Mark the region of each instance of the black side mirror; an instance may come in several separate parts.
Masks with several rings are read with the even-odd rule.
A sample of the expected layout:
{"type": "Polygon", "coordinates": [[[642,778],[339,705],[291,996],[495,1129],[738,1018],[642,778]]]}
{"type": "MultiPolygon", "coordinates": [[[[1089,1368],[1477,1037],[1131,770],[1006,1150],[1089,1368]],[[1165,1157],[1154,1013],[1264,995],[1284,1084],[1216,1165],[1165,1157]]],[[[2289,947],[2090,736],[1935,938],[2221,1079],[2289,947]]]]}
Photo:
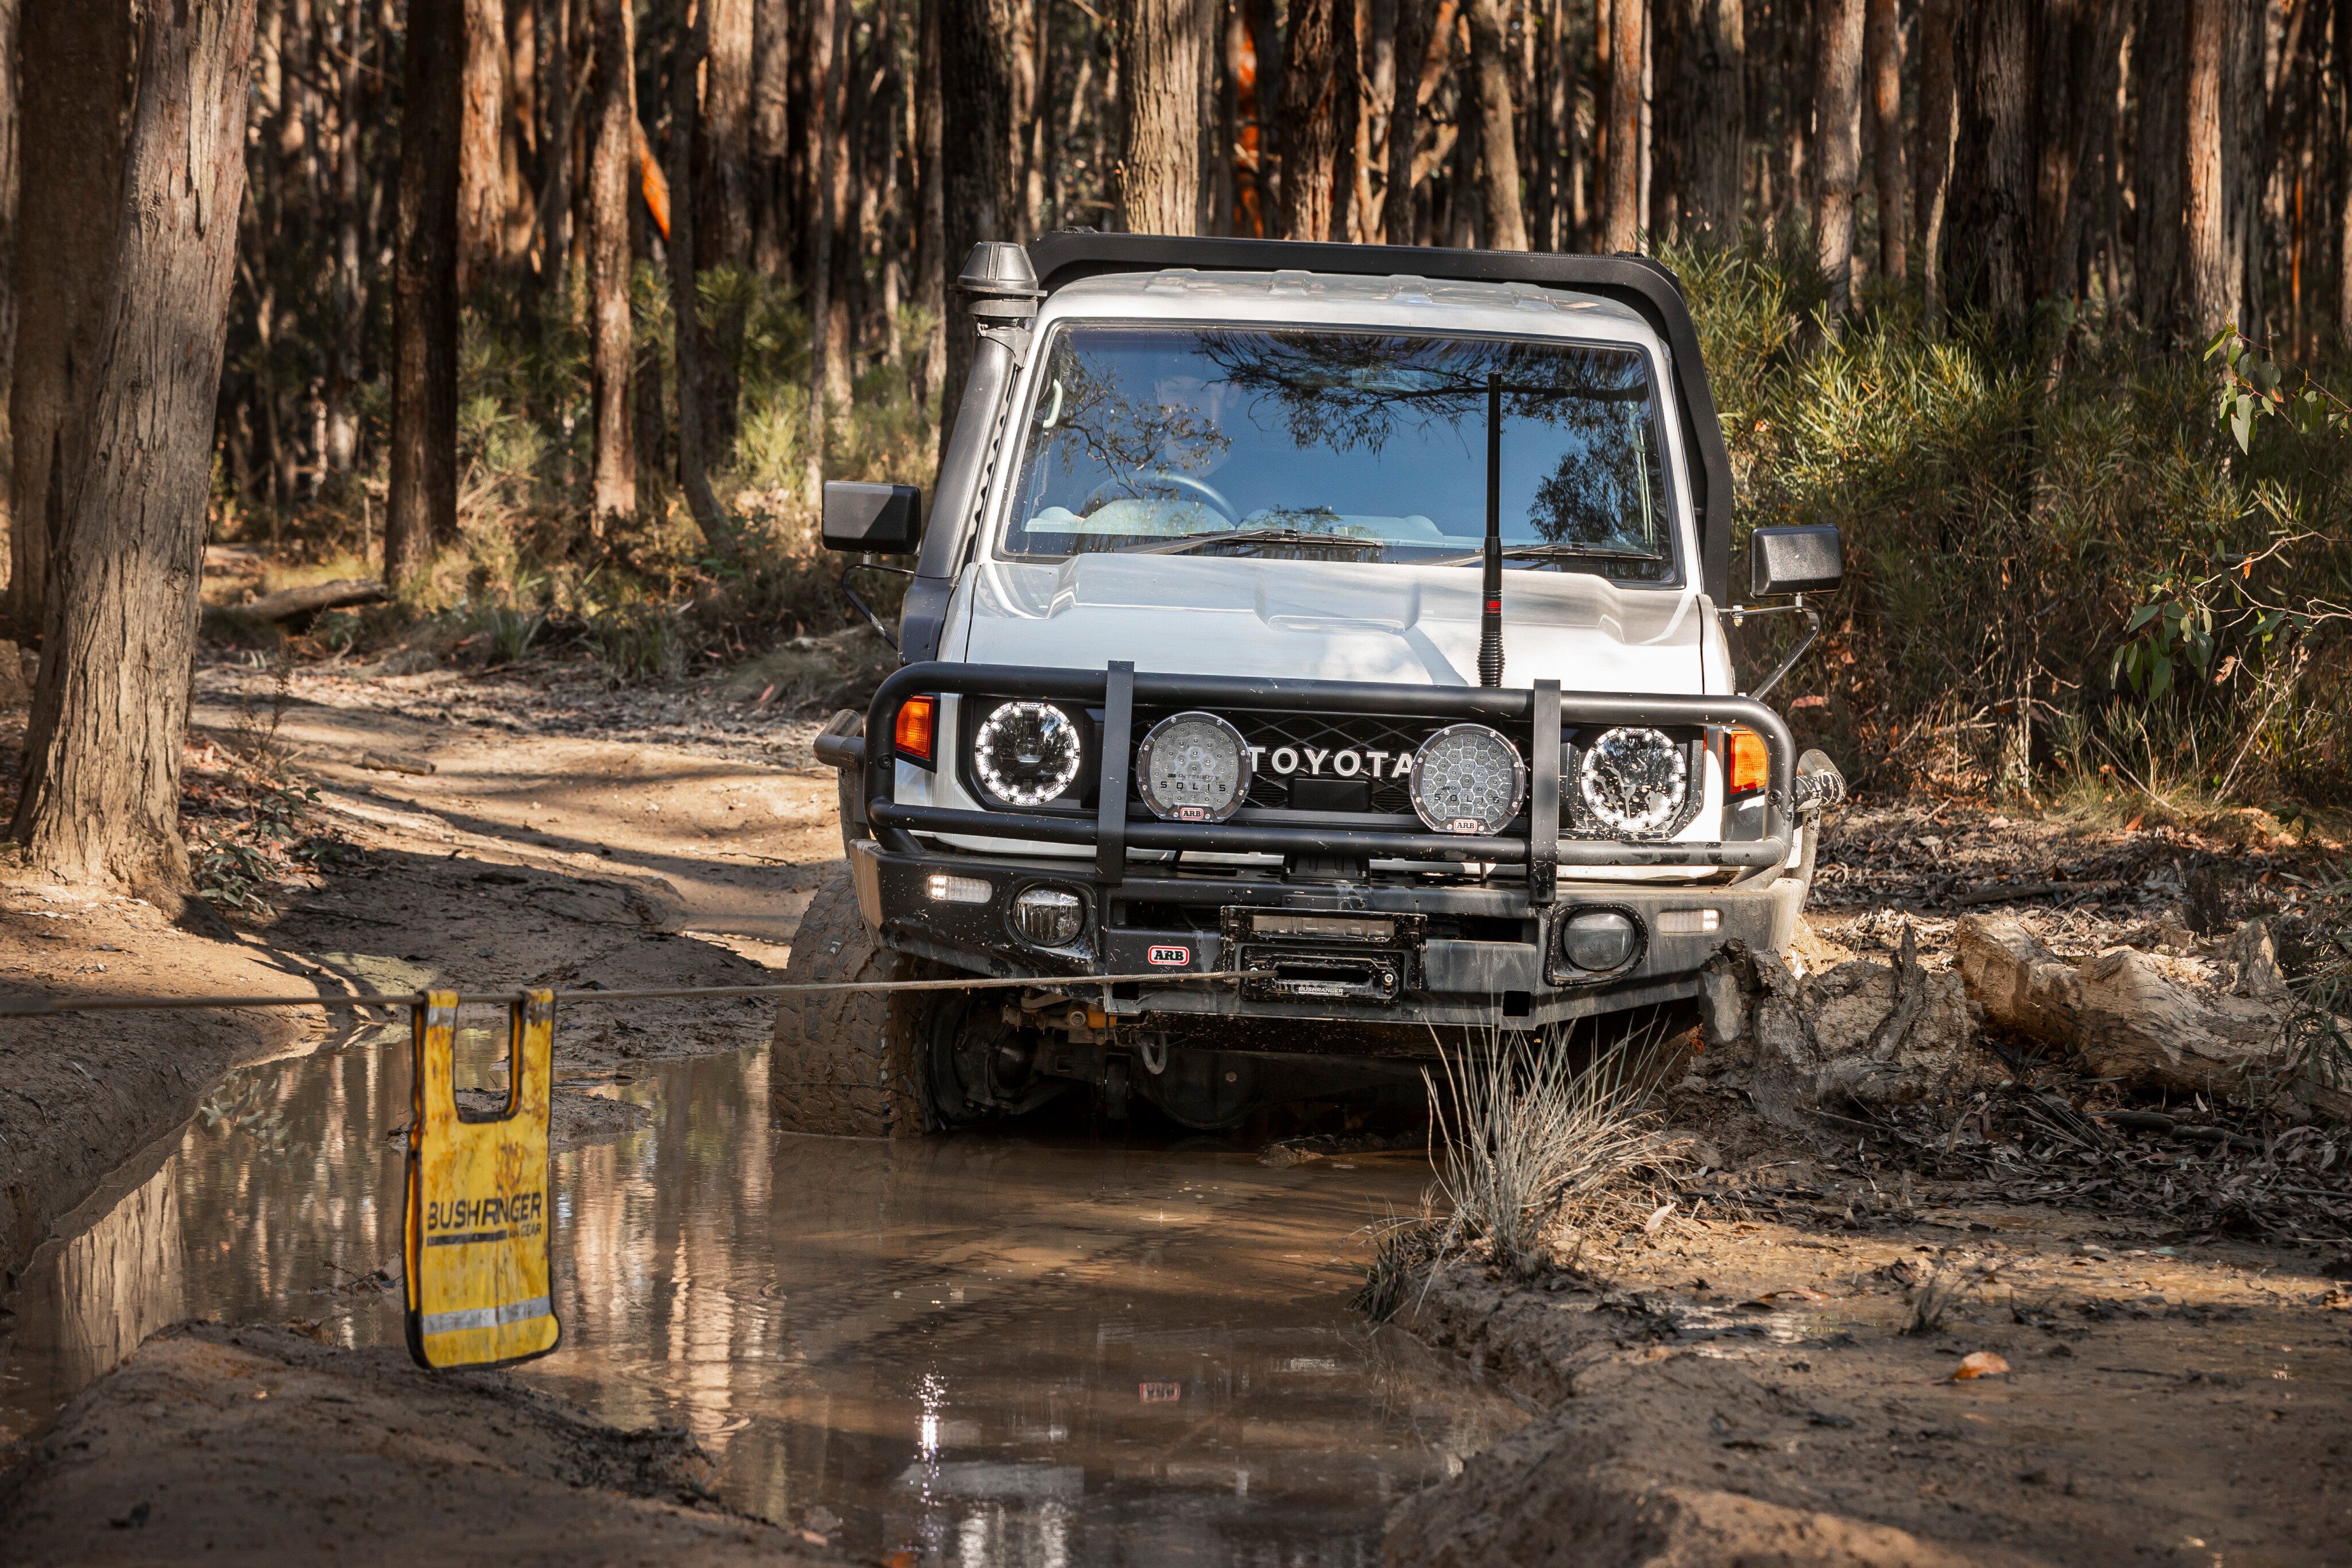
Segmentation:
{"type": "Polygon", "coordinates": [[[1752,532],[1750,556],[1753,595],[1759,598],[1825,591],[1840,587],[1843,576],[1841,532],[1833,524],[1757,528],[1752,532]]]}
{"type": "Polygon", "coordinates": [[[826,549],[878,554],[907,554],[916,551],[921,533],[921,494],[916,486],[831,480],[823,486],[822,540],[826,549]]]}

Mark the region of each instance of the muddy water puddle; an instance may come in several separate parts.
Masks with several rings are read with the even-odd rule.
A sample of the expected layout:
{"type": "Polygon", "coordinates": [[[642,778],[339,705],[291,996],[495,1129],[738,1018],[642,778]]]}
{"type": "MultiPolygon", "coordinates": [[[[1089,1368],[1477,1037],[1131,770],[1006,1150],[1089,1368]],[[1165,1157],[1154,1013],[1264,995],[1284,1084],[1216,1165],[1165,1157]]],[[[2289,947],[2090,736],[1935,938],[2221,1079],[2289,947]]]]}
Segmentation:
{"type": "MultiPolygon", "coordinates": [[[[1375,1563],[1389,1505],[1443,1477],[1523,1419],[1513,1406],[1392,1332],[1367,1333],[1343,1305],[1364,1257],[1360,1226],[1417,1204],[1427,1167],[1401,1155],[1272,1169],[1211,1139],[1159,1148],[971,1135],[898,1144],[797,1137],[769,1126],[764,1050],[627,1068],[634,1077],[571,1085],[645,1107],[643,1129],[556,1155],[555,1293],[564,1343],[517,1375],[616,1424],[687,1426],[717,1458],[716,1491],[738,1508],[817,1530],[850,1554],[927,1563],[1375,1563]]],[[[399,1138],[409,1114],[406,1040],[380,1031],[319,1053],[240,1071],[217,1084],[187,1127],[124,1168],[33,1260],[0,1327],[0,1438],[33,1432],[153,1329],[184,1317],[299,1323],[344,1346],[398,1345],[399,1138]]],[[[503,1082],[486,1035],[461,1043],[461,1082],[503,1082]]]]}

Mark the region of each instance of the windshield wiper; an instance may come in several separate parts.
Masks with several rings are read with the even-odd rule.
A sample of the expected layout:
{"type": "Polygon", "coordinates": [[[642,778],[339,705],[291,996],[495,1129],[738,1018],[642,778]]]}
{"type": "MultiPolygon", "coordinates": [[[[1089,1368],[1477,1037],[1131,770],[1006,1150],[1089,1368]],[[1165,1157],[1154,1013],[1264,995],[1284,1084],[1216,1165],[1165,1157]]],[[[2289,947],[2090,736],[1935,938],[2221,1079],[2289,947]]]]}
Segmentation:
{"type": "MultiPolygon", "coordinates": [[[[1667,558],[1661,554],[1639,550],[1549,543],[1503,548],[1503,559],[1548,560],[1585,559],[1612,561],[1664,562],[1667,558]]],[[[1485,559],[1483,550],[1412,562],[1419,566],[1447,567],[1478,564],[1485,559]]]]}
{"type": "Polygon", "coordinates": [[[1171,554],[1218,543],[1279,543],[1325,545],[1378,549],[1386,548],[1391,541],[1380,538],[1339,535],[1300,529],[1260,527],[1229,529],[1126,547],[1107,553],[1171,554]]]}

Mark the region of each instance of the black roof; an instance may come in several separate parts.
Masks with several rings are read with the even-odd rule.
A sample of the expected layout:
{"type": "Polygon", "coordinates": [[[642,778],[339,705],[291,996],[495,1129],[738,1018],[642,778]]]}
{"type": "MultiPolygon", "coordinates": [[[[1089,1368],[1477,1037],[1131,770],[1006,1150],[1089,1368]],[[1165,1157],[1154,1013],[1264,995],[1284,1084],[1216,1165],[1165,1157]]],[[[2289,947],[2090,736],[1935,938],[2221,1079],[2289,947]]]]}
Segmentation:
{"type": "Polygon", "coordinates": [[[1496,284],[1521,283],[1591,294],[1635,310],[1658,334],[1671,352],[1685,446],[1698,460],[1689,477],[1700,525],[1702,587],[1719,604],[1727,602],[1734,493],[1728,457],[1694,326],[1679,281],[1671,270],[1652,258],[1626,253],[1602,256],[1121,234],[1066,230],[1043,235],[1027,247],[1039,287],[1047,293],[1092,276],[1181,267],[1223,271],[1297,270],[1332,275],[1399,276],[1496,284]]]}

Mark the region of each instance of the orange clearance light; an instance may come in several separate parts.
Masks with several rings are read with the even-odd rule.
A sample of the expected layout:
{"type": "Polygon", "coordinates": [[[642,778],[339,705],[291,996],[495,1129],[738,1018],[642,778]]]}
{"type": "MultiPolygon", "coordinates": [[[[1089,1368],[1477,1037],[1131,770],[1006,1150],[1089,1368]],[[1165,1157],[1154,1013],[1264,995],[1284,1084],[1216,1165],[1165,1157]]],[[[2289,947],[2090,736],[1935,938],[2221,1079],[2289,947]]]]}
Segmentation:
{"type": "Polygon", "coordinates": [[[1726,759],[1727,793],[1735,796],[1763,789],[1769,782],[1769,753],[1763,737],[1749,729],[1733,727],[1727,732],[1726,759]]]}
{"type": "Polygon", "coordinates": [[[895,727],[895,744],[898,752],[925,762],[933,761],[935,698],[926,695],[908,698],[898,711],[895,727]]]}

